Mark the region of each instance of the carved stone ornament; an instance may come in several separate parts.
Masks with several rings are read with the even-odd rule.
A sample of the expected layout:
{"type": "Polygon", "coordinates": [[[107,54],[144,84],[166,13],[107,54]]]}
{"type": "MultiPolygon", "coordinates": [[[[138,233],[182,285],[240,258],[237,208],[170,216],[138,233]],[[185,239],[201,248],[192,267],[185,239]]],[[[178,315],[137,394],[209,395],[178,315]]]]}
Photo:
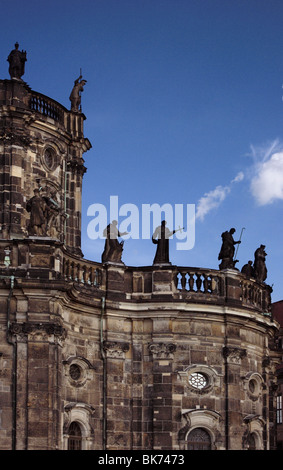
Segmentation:
{"type": "Polygon", "coordinates": [[[74,174],[77,173],[81,175],[82,176],[87,170],[83,163],[83,162],[82,158],[79,162],[77,159],[73,158],[72,160],[67,161],[67,166],[70,171],[74,174]]]}
{"type": "Polygon", "coordinates": [[[246,356],[246,350],[244,349],[239,348],[235,347],[224,347],[223,350],[223,357],[226,358],[228,363],[240,364],[242,359],[242,358],[246,356]]]}
{"type": "Polygon", "coordinates": [[[12,323],[9,330],[9,334],[16,336],[18,341],[25,341],[29,340],[40,341],[50,341],[55,342],[55,340],[64,340],[66,336],[66,331],[60,324],[54,323],[38,323],[29,322],[25,323],[12,323]]]}
{"type": "Polygon", "coordinates": [[[67,216],[62,206],[60,191],[56,185],[50,181],[44,179],[40,180],[37,180],[39,187],[34,189],[34,196],[27,201],[26,209],[30,214],[30,218],[28,228],[28,232],[30,236],[47,236],[53,238],[60,239],[63,232],[64,221],[67,216]]]}
{"type": "Polygon", "coordinates": [[[23,147],[27,147],[29,146],[31,142],[31,138],[27,135],[21,134],[16,134],[11,131],[5,131],[0,134],[0,142],[2,141],[5,143],[16,145],[23,147]]]}
{"type": "Polygon", "coordinates": [[[106,354],[107,359],[108,358],[114,358],[123,359],[125,358],[125,354],[129,349],[129,344],[125,342],[104,341],[103,344],[103,348],[106,354]]]}
{"type": "Polygon", "coordinates": [[[176,350],[176,344],[172,343],[165,343],[159,342],[161,343],[152,343],[148,346],[149,352],[153,355],[154,359],[173,359],[173,355],[176,350]]]}

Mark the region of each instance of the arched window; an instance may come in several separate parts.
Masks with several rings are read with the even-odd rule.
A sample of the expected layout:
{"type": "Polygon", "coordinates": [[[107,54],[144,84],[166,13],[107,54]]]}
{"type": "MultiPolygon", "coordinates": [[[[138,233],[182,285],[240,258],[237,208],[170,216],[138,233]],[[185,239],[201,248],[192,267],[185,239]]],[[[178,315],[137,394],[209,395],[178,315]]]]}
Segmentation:
{"type": "Polygon", "coordinates": [[[187,442],[187,446],[188,450],[211,450],[211,440],[210,436],[207,431],[202,428],[196,428],[190,432],[188,436],[187,442]]]}
{"type": "Polygon", "coordinates": [[[68,450],[81,450],[82,448],[82,436],[81,429],[78,423],[73,421],[70,425],[68,435],[68,450]]]}

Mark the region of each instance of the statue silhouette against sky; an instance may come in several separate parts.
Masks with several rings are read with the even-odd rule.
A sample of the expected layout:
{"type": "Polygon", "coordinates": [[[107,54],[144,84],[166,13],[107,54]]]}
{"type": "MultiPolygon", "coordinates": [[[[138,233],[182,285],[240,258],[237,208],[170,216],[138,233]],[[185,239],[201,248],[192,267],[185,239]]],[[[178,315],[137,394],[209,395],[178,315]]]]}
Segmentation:
{"type": "Polygon", "coordinates": [[[11,78],[21,79],[22,75],[24,75],[25,69],[26,55],[26,51],[19,51],[19,45],[17,42],[15,45],[15,49],[11,51],[9,55],[7,60],[9,63],[9,73],[11,78]]]}
{"type": "Polygon", "coordinates": [[[167,222],[163,220],[160,226],[156,228],[152,236],[152,242],[157,245],[156,253],[154,260],[154,264],[170,264],[169,257],[169,239],[177,230],[170,231],[166,226],[167,222]]]}
{"type": "Polygon", "coordinates": [[[115,219],[104,229],[103,236],[106,236],[104,251],[102,255],[102,262],[109,262],[122,263],[121,259],[123,250],[124,241],[119,242],[117,238],[127,234],[127,232],[120,233],[117,227],[118,223],[115,219]]]}
{"type": "Polygon", "coordinates": [[[75,80],[74,85],[69,98],[71,102],[71,111],[76,112],[80,112],[81,98],[81,94],[83,91],[84,86],[87,81],[83,79],[82,81],[82,75],[80,75],[78,79],[75,80]]]}
{"type": "Polygon", "coordinates": [[[234,260],[235,249],[235,245],[241,243],[241,241],[234,241],[233,235],[236,231],[235,228],[231,228],[229,232],[227,231],[222,233],[221,238],[222,236],[222,244],[220,252],[218,256],[218,260],[222,260],[219,266],[219,270],[220,269],[234,268],[237,261],[238,260],[234,260]]]}

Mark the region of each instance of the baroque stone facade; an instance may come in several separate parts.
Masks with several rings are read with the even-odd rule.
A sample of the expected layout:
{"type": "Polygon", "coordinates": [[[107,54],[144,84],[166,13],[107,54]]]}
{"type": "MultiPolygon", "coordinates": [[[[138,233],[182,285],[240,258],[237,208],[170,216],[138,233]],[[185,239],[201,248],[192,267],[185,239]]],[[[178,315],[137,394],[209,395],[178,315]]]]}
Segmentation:
{"type": "Polygon", "coordinates": [[[271,287],[248,278],[235,269],[214,270],[171,266],[128,267],[121,263],[100,263],[84,259],[81,250],[81,198],[82,180],[85,169],[83,155],[92,146],[83,133],[84,116],[79,108],[69,110],[50,98],[33,91],[22,79],[0,80],[0,218],[0,449],[54,450],[58,449],[117,450],[254,449],[274,449],[276,445],[276,367],[280,359],[275,343],[278,325],[271,315],[271,287]]]}

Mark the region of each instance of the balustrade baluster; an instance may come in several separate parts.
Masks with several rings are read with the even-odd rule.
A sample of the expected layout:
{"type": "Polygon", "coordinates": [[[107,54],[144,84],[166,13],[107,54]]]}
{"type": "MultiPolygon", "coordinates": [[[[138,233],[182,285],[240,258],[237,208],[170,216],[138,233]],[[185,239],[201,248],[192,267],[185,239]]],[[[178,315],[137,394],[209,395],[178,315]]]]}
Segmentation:
{"type": "Polygon", "coordinates": [[[199,292],[201,289],[202,283],[201,274],[197,273],[196,276],[197,276],[196,283],[197,291],[199,292]]]}
{"type": "Polygon", "coordinates": [[[194,284],[195,282],[194,275],[195,274],[191,273],[189,275],[189,289],[190,291],[194,291],[194,284]]]}
{"type": "Polygon", "coordinates": [[[76,265],[75,281],[79,282],[80,278],[80,266],[78,262],[76,265]]]}
{"type": "Polygon", "coordinates": [[[179,287],[179,274],[180,273],[176,272],[173,277],[173,280],[176,288],[178,289],[179,287]]]}
{"type": "Polygon", "coordinates": [[[181,273],[182,276],[181,281],[182,290],[186,290],[186,284],[187,282],[186,273],[181,273]]]}
{"type": "Polygon", "coordinates": [[[88,285],[92,285],[92,275],[93,271],[92,267],[89,267],[87,271],[87,277],[86,281],[88,285]]]}
{"type": "Polygon", "coordinates": [[[86,270],[86,266],[84,265],[85,266],[80,266],[80,277],[81,275],[80,279],[81,283],[85,284],[86,270]]]}
{"type": "Polygon", "coordinates": [[[94,286],[98,286],[99,284],[98,271],[96,268],[95,273],[94,282],[94,286]]]}

